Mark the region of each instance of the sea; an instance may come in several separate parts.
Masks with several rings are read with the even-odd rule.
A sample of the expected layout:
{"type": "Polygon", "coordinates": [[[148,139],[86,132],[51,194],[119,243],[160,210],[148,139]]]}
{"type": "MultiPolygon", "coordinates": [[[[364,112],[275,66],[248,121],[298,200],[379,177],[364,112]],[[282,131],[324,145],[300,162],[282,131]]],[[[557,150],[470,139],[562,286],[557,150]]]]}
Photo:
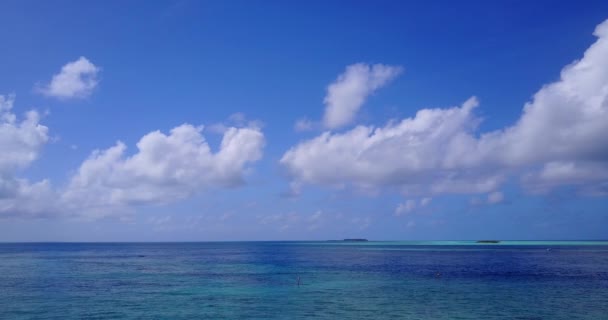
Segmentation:
{"type": "Polygon", "coordinates": [[[400,242],[362,242],[321,241],[317,242],[203,242],[179,243],[0,243],[0,319],[487,319],[553,320],[564,319],[608,319],[608,242],[596,241],[511,241],[482,244],[470,241],[400,242]]]}

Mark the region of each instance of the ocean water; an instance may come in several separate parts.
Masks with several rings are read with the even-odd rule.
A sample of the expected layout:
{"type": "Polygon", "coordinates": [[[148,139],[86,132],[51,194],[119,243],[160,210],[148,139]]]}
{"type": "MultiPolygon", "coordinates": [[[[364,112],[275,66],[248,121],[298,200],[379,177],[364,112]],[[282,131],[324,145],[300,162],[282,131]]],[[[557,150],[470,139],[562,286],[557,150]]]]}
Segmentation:
{"type": "Polygon", "coordinates": [[[355,243],[327,242],[213,242],[209,243],[56,243],[0,244],[0,319],[608,319],[608,242],[512,242],[478,245],[473,242],[377,242],[355,243]]]}

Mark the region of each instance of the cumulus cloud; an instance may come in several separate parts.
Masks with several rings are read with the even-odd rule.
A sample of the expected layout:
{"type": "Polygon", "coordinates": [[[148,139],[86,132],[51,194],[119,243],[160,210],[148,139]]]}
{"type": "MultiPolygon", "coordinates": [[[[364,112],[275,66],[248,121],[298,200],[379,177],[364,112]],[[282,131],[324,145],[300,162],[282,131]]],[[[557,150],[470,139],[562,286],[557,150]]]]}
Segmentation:
{"type": "Polygon", "coordinates": [[[402,69],[401,67],[379,64],[371,65],[360,63],[348,66],[343,74],[338,77],[335,82],[329,85],[327,89],[327,94],[324,100],[326,106],[322,124],[327,128],[333,129],[352,123],[358,111],[364,103],[368,96],[378,89],[382,87],[401,73],[402,69]]]}
{"type": "MultiPolygon", "coordinates": [[[[599,24],[594,33],[599,39],[586,50],[583,57],[563,69],[559,80],[542,87],[524,107],[521,117],[514,125],[498,130],[485,133],[478,132],[479,119],[474,112],[480,103],[474,96],[458,107],[422,109],[413,117],[391,122],[382,127],[360,126],[343,133],[325,132],[315,138],[300,143],[286,152],[280,161],[295,182],[336,186],[351,185],[367,187],[396,187],[409,194],[468,193],[486,193],[494,191],[510,176],[527,174],[527,181],[542,184],[543,188],[575,183],[583,185],[597,179],[588,174],[591,167],[604,173],[608,168],[608,139],[604,138],[608,131],[608,21],[599,24]]],[[[352,101],[360,101],[360,95],[355,94],[352,101]]]]}
{"type": "Polygon", "coordinates": [[[317,137],[302,143],[286,152],[280,161],[297,181],[304,183],[310,183],[340,186],[346,183],[365,187],[376,186],[397,186],[404,187],[412,193],[438,193],[459,190],[466,192],[492,189],[500,179],[492,171],[486,174],[458,169],[466,164],[472,167],[477,158],[467,159],[463,156],[472,156],[463,152],[460,156],[458,147],[462,140],[473,139],[472,131],[478,123],[471,111],[478,105],[477,98],[471,98],[460,107],[445,109],[421,109],[414,118],[410,118],[379,128],[368,126],[360,126],[343,133],[326,132],[317,137]],[[428,185],[429,178],[433,178],[433,183],[428,185]]]}
{"type": "Polygon", "coordinates": [[[506,163],[517,165],[531,163],[559,161],[606,161],[608,157],[608,141],[605,137],[608,127],[608,20],[596,27],[595,35],[599,38],[584,54],[583,58],[567,66],[562,70],[560,80],[545,86],[535,94],[533,100],[525,104],[522,116],[516,124],[502,132],[489,135],[483,142],[508,148],[503,153],[506,163]]]}
{"type": "Polygon", "coordinates": [[[40,115],[35,111],[26,112],[24,120],[18,121],[17,116],[12,111],[14,100],[14,95],[8,96],[0,95],[0,150],[2,150],[2,156],[0,156],[0,176],[21,168],[26,167],[37,158],[41,147],[48,141],[48,128],[40,123],[40,115]]]}
{"type": "Polygon", "coordinates": [[[157,131],[146,134],[137,144],[138,151],[130,156],[126,156],[126,145],[121,142],[105,150],[97,150],[83,163],[72,178],[61,199],[66,203],[75,203],[86,208],[165,203],[184,198],[202,189],[212,187],[233,187],[242,184],[247,165],[261,158],[265,138],[258,128],[227,128],[218,151],[214,153],[202,135],[203,128],[185,124],[174,128],[167,134],[157,131]]]}
{"type": "Polygon", "coordinates": [[[541,169],[523,176],[522,181],[525,188],[534,193],[545,193],[549,191],[557,185],[570,185],[578,187],[581,194],[597,196],[603,196],[608,195],[608,165],[599,161],[593,162],[589,162],[557,161],[544,164],[541,169]]]}
{"type": "Polygon", "coordinates": [[[47,207],[42,203],[53,198],[49,182],[45,180],[35,183],[31,183],[27,180],[16,177],[19,171],[29,166],[38,156],[43,146],[49,141],[48,128],[40,123],[40,115],[35,111],[27,111],[22,121],[12,111],[15,95],[0,95],[0,215],[40,215],[52,210],[52,200],[47,207]]]}
{"type": "Polygon", "coordinates": [[[12,111],[14,96],[0,96],[0,184],[0,216],[35,217],[65,215],[89,218],[129,212],[133,205],[160,204],[182,199],[207,188],[231,188],[242,184],[251,164],[260,159],[265,142],[264,135],[258,127],[227,127],[218,148],[214,151],[202,135],[203,128],[186,124],[173,128],[168,135],[158,131],[150,132],[142,137],[137,144],[137,152],[127,156],[127,146],[121,142],[107,149],[94,151],[80,166],[64,188],[53,188],[48,180],[32,183],[16,176],[18,172],[26,167],[37,158],[41,148],[49,140],[47,127],[39,124],[39,115],[34,111],[29,111],[21,122],[12,111]]]}
{"type": "Polygon", "coordinates": [[[60,204],[57,200],[58,195],[47,179],[38,182],[32,183],[26,179],[21,179],[10,177],[4,180],[0,179],[0,217],[37,218],[56,216],[68,213],[61,210],[60,204]],[[1,190],[4,186],[5,190],[1,190]]]}
{"type": "Polygon", "coordinates": [[[40,90],[45,95],[52,97],[63,99],[88,97],[93,91],[98,84],[98,80],[97,76],[100,70],[100,68],[96,66],[83,56],[78,59],[68,63],[62,67],[60,72],[54,75],[49,83],[40,90]]]}

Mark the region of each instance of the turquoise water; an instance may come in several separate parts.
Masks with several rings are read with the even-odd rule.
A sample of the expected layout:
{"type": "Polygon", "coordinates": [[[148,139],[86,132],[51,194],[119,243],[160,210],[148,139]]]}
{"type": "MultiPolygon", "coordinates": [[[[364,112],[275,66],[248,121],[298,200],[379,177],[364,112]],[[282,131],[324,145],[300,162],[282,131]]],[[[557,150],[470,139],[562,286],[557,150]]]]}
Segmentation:
{"type": "Polygon", "coordinates": [[[306,319],[608,319],[608,242],[507,242],[479,245],[472,242],[376,242],[354,243],[328,242],[220,242],[212,243],[84,243],[0,244],[0,319],[306,319]],[[302,283],[296,286],[298,276],[302,283]]]}

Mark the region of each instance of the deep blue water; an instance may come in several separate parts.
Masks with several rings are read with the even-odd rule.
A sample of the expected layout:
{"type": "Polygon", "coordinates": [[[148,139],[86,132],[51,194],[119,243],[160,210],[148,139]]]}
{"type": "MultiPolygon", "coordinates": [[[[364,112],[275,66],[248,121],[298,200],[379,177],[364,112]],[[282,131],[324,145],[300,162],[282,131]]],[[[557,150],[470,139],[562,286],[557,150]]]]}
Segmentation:
{"type": "Polygon", "coordinates": [[[513,243],[505,245],[460,245],[456,243],[401,243],[381,242],[361,243],[301,242],[228,242],[224,243],[81,243],[0,244],[0,319],[220,319],[302,319],[306,318],[329,319],[608,319],[608,246],[604,243],[569,244],[563,243],[513,243]],[[299,276],[303,284],[295,285],[299,276]]]}

